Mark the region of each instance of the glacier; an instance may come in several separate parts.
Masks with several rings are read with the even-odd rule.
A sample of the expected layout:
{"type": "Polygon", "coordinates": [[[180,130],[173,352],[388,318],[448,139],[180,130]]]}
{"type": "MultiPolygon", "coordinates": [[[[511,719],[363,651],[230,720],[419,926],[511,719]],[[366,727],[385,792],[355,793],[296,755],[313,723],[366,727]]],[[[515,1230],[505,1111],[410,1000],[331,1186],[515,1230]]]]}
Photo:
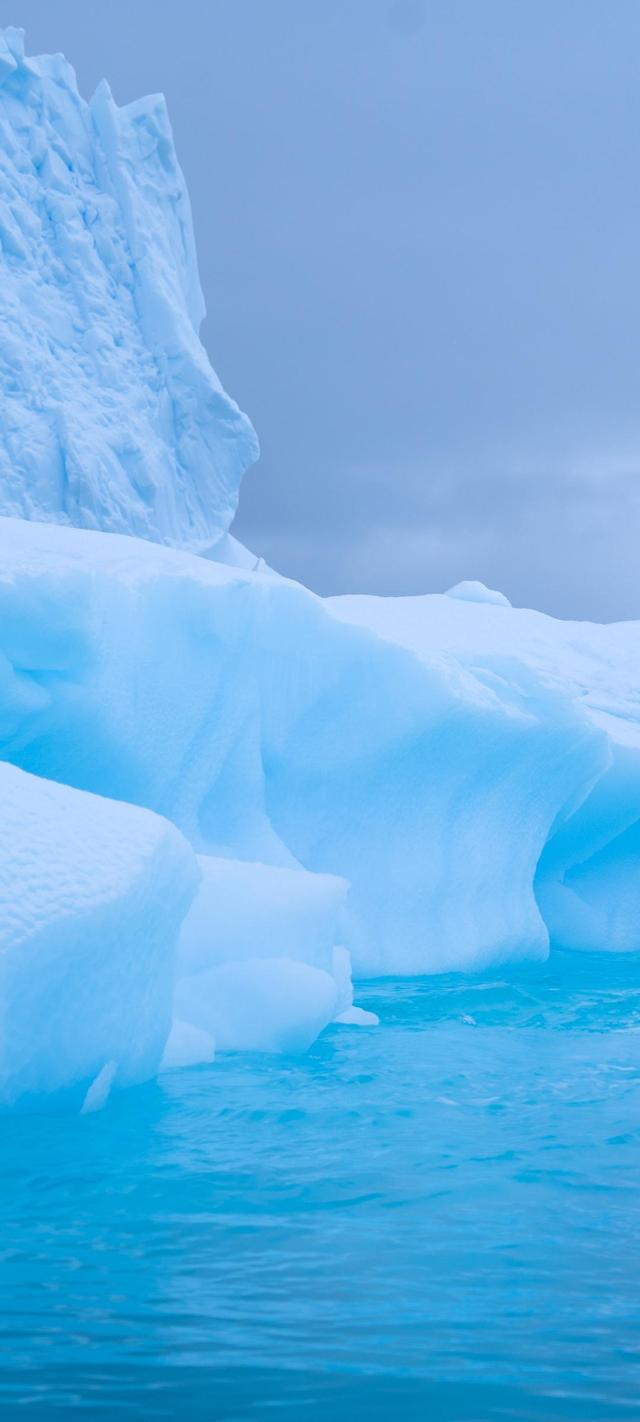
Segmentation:
{"type": "Polygon", "coordinates": [[[188,199],[161,96],[118,108],[104,83],[86,105],[62,56],[28,59],[19,30],[0,35],[0,381],[0,803],[1,1108],[50,1102],[92,1111],[118,1086],[215,1057],[216,1051],[301,1052],[330,1023],[374,1025],[354,1004],[353,978],[480,969],[505,962],[542,960],[555,948],[625,952],[640,950],[640,666],[638,625],[564,622],[510,604],[504,595],[471,581],[420,598],[320,597],[269,568],[230,534],[242,473],[259,452],[250,423],[220,386],[198,337],[203,308],[188,199]]]}

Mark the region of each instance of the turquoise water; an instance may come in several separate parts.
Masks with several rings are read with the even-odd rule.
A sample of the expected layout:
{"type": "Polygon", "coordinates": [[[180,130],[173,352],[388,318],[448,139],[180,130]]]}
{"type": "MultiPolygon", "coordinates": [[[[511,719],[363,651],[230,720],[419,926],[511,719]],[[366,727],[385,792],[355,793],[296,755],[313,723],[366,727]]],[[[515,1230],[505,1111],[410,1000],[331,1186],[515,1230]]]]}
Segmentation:
{"type": "Polygon", "coordinates": [[[560,957],[534,971],[369,984],[357,996],[382,1017],[378,1030],[332,1028],[304,1058],[231,1057],[123,1094],[96,1116],[5,1119],[0,1154],[0,1408],[3,1416],[216,1419],[421,1419],[486,1422],[490,1419],[623,1419],[640,1417],[640,959],[560,957]]]}

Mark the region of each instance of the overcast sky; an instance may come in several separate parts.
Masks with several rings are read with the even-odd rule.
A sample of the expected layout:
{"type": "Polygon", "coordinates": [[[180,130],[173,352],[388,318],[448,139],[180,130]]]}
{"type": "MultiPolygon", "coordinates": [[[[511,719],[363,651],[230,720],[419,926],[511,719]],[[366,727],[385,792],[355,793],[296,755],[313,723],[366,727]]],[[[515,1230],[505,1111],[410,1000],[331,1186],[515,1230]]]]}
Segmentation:
{"type": "Polygon", "coordinates": [[[191,196],[208,317],[202,334],[222,380],[256,424],[264,454],[245,480],[235,532],[272,563],[322,592],[361,590],[393,593],[440,590],[463,578],[479,578],[521,603],[570,616],[640,617],[640,2],[632,0],[179,0],[0,0],[1,20],[26,27],[29,51],[64,50],[87,96],[105,74],[119,103],[157,89],[165,92],[191,196]]]}

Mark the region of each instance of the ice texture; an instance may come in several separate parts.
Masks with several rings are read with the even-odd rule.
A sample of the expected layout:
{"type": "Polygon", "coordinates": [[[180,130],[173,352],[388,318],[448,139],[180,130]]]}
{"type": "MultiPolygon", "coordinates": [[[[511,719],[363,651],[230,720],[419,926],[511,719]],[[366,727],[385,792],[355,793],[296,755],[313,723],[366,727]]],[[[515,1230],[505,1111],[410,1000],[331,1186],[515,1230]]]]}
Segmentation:
{"type": "MultiPolygon", "coordinates": [[[[522,709],[534,713],[537,701],[551,728],[558,728],[568,709],[575,720],[575,743],[565,766],[583,764],[572,791],[559,807],[536,857],[533,886],[546,937],[555,947],[599,951],[639,951],[640,942],[640,624],[631,621],[608,625],[560,621],[528,609],[511,609],[476,598],[473,607],[448,595],[397,599],[349,597],[332,600],[334,612],[352,625],[367,627],[414,655],[446,654],[500,691],[522,696],[522,709]]],[[[529,809],[540,803],[548,790],[547,777],[555,774],[548,765],[537,791],[531,786],[531,801],[521,801],[525,822],[512,821],[513,840],[532,831],[529,809]]],[[[468,805],[474,803],[470,784],[468,805]]]]}
{"type": "Polygon", "coordinates": [[[80,1106],[86,1095],[88,1110],[102,1101],[115,1080],[124,1085],[152,1075],[160,1063],[171,1020],[176,946],[181,923],[199,882],[196,857],[177,830],[161,818],[138,807],[83,793],[27,774],[7,763],[0,766],[0,1107],[8,1107],[51,1095],[66,1096],[80,1106]]]}
{"type": "MultiPolygon", "coordinates": [[[[442,597],[320,599],[293,582],[226,566],[135,539],[0,519],[0,755],[35,773],[103,795],[144,805],[176,823],[199,854],[339,877],[350,884],[336,940],[350,951],[357,974],[434,972],[546,956],[550,938],[567,946],[591,946],[606,920],[607,947],[639,947],[634,839],[640,817],[640,668],[637,625],[565,624],[533,612],[442,597]],[[617,855],[615,907],[610,895],[610,853],[617,855]]],[[[225,933],[230,944],[242,942],[248,927],[230,906],[225,933]]],[[[299,911],[295,894],[289,890],[292,922],[299,911]]]]}
{"type": "Polygon", "coordinates": [[[190,206],[163,97],[158,95],[118,108],[104,82],[88,104],[79,96],[72,68],[61,55],[25,58],[22,31],[7,29],[0,50],[0,376],[3,406],[0,427],[0,512],[140,536],[205,551],[225,536],[235,512],[240,477],[259,452],[252,426],[222,388],[197,335],[205,311],[197,267],[190,206]]]}

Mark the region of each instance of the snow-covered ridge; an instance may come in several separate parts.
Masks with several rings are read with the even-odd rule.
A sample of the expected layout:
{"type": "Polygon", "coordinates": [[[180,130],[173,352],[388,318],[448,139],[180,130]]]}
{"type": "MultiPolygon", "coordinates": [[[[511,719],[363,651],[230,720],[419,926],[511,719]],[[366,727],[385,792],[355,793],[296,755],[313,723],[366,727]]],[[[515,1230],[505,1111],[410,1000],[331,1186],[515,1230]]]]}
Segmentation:
{"type": "Polygon", "coordinates": [[[158,95],[118,108],[104,82],[88,105],[79,95],[73,70],[62,56],[25,57],[22,31],[0,30],[0,375],[3,408],[0,426],[0,513],[121,532],[204,551],[225,535],[234,516],[241,473],[258,456],[257,440],[249,422],[223,390],[197,335],[205,309],[199,282],[189,200],[176,156],[164,98],[158,95]]]}

